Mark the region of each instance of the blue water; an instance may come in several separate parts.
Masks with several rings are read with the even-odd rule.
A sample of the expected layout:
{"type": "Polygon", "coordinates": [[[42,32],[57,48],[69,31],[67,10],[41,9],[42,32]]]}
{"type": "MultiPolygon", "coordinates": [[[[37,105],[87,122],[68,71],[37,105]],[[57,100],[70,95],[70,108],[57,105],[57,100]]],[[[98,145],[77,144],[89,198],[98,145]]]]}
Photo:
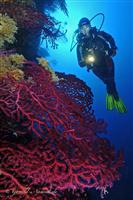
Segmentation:
{"type": "MultiPolygon", "coordinates": [[[[67,5],[69,13],[69,17],[67,17],[60,11],[53,14],[57,19],[65,24],[67,22],[64,29],[67,29],[67,35],[66,33],[67,40],[63,39],[58,40],[59,47],[55,50],[49,48],[49,52],[50,56],[47,58],[55,71],[68,73],[75,74],[79,78],[85,81],[91,88],[94,95],[94,100],[93,109],[95,110],[95,114],[97,118],[104,118],[108,123],[108,127],[109,135],[107,136],[116,147],[117,148],[123,148],[125,153],[125,167],[122,171],[122,176],[120,181],[115,183],[113,187],[105,199],[112,200],[133,200],[133,132],[133,110],[132,106],[133,98],[133,62],[132,58],[133,46],[133,40],[132,33],[133,35],[132,23],[133,1],[114,0],[108,1],[98,1],[67,0],[67,5]],[[91,72],[88,73],[85,68],[79,68],[76,57],[76,48],[70,53],[70,47],[73,33],[77,26],[79,19],[83,17],[87,17],[90,18],[99,12],[103,12],[105,16],[105,20],[104,24],[102,28],[105,32],[110,33],[114,38],[116,42],[118,49],[117,54],[114,59],[115,65],[115,77],[118,91],[120,96],[123,100],[126,105],[128,110],[128,114],[119,114],[116,110],[110,112],[106,110],[105,105],[105,100],[106,92],[105,85],[91,72]]],[[[100,16],[93,21],[92,26],[96,26],[97,28],[100,26],[101,20],[100,16]]],[[[92,200],[100,199],[95,193],[92,200]]],[[[42,44],[42,47],[45,47],[45,44],[42,44]]]]}

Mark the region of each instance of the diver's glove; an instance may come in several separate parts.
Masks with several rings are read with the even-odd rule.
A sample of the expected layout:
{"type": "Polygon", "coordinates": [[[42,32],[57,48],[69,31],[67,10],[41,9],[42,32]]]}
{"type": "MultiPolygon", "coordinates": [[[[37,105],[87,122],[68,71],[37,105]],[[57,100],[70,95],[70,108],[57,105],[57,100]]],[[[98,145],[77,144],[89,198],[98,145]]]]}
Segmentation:
{"type": "Polygon", "coordinates": [[[113,57],[115,56],[117,52],[117,48],[111,48],[109,51],[109,55],[113,57]]]}
{"type": "Polygon", "coordinates": [[[85,61],[84,60],[80,60],[78,63],[80,67],[85,67],[86,65],[85,61]]]}
{"type": "Polygon", "coordinates": [[[93,65],[87,65],[87,69],[88,73],[92,68],[93,70],[93,65]]]}
{"type": "Polygon", "coordinates": [[[114,57],[116,55],[117,51],[117,47],[113,47],[108,50],[108,55],[114,57]]]}
{"type": "Polygon", "coordinates": [[[110,56],[114,57],[116,54],[116,49],[112,49],[112,55],[110,56]]]}

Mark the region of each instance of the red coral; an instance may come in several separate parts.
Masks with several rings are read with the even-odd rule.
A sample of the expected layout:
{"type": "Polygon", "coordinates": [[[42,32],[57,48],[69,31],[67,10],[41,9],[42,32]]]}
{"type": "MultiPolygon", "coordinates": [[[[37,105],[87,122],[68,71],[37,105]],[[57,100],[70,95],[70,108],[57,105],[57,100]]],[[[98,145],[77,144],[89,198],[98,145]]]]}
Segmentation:
{"type": "Polygon", "coordinates": [[[0,12],[3,14],[7,14],[11,17],[17,22],[17,26],[21,28],[28,29],[32,28],[32,30],[35,29],[42,28],[44,24],[48,26],[53,25],[53,24],[49,17],[44,14],[41,13],[37,11],[37,10],[32,7],[23,5],[24,4],[15,3],[17,4],[11,3],[1,3],[0,12]]]}
{"type": "Polygon", "coordinates": [[[42,199],[59,198],[59,192],[69,188],[74,190],[79,189],[91,188],[93,187],[105,192],[107,187],[112,187],[112,183],[119,178],[119,174],[118,170],[122,163],[122,156],[120,152],[116,157],[115,151],[107,139],[99,138],[96,133],[105,131],[105,123],[102,121],[97,121],[91,109],[92,99],[92,94],[90,90],[84,82],[71,75],[58,74],[59,78],[59,83],[55,84],[52,80],[50,72],[32,62],[26,62],[24,70],[25,76],[25,80],[18,82],[10,77],[5,78],[0,80],[0,116],[2,124],[0,131],[0,143],[1,141],[0,156],[1,162],[0,189],[2,200],[4,200],[8,192],[8,199],[42,199]],[[28,134],[31,137],[26,144],[22,141],[28,134]],[[42,138],[40,139],[33,137],[33,133],[42,138]],[[18,140],[11,137],[13,134],[18,140]]]}
{"type": "Polygon", "coordinates": [[[45,134],[46,130],[49,134],[53,128],[56,133],[63,133],[62,136],[68,136],[75,137],[75,139],[80,139],[86,135],[88,139],[88,137],[93,135],[92,132],[97,126],[97,123],[93,115],[92,120],[90,114],[90,123],[86,124],[86,121],[83,114],[80,106],[72,101],[70,97],[65,95],[64,93],[59,91],[56,87],[52,81],[50,72],[46,71],[42,67],[38,66],[30,62],[26,64],[25,71],[25,81],[17,82],[13,79],[9,78],[2,79],[0,83],[0,93],[1,97],[0,102],[0,107],[2,111],[6,114],[6,116],[17,122],[25,120],[21,123],[29,129],[27,130],[34,131],[37,135],[41,134],[45,134]],[[82,129],[82,135],[80,133],[82,129]]]}
{"type": "MultiPolygon", "coordinates": [[[[85,144],[89,146],[89,151],[84,150],[86,160],[82,163],[79,156],[74,155],[69,158],[59,149],[56,148],[52,150],[52,147],[48,141],[42,141],[38,140],[30,142],[26,147],[22,145],[8,142],[3,144],[2,140],[2,145],[0,149],[1,155],[1,189],[4,185],[4,187],[0,192],[10,191],[11,197],[12,200],[12,191],[21,191],[23,195],[30,196],[30,199],[37,196],[37,190],[41,192],[46,196],[51,192],[51,195],[54,196],[59,195],[54,192],[65,190],[67,188],[71,188],[74,190],[78,189],[83,189],[87,187],[91,188],[94,187],[103,191],[108,187],[112,187],[112,183],[119,178],[118,168],[121,164],[121,156],[116,157],[114,151],[113,147],[108,144],[106,140],[100,139],[95,140],[95,147],[92,143],[85,144]]],[[[78,148],[81,148],[81,143],[78,148]]],[[[78,151],[81,149],[77,149],[77,153],[78,151]]]]}
{"type": "Polygon", "coordinates": [[[62,34],[59,29],[59,27],[60,23],[52,17],[47,15],[47,14],[39,12],[38,10],[32,7],[24,5],[20,3],[1,3],[0,9],[0,13],[5,14],[7,14],[16,21],[18,27],[21,29],[27,30],[31,32],[31,34],[36,33],[34,32],[33,31],[40,31],[40,35],[42,30],[43,37],[47,37],[51,38],[54,37],[54,39],[57,37],[61,36],[62,34]],[[31,31],[32,30],[32,33],[31,31]]]}

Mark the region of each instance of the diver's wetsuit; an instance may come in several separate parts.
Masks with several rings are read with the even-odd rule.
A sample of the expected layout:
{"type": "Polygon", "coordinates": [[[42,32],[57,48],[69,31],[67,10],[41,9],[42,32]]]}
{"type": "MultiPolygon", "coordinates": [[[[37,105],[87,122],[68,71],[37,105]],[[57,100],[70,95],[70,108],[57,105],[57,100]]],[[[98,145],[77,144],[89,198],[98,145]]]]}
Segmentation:
{"type": "MultiPolygon", "coordinates": [[[[88,49],[92,49],[94,50],[94,54],[96,58],[96,60],[92,69],[95,75],[98,77],[106,84],[107,88],[107,93],[113,95],[116,100],[119,99],[118,93],[116,89],[114,78],[114,63],[112,57],[111,57],[113,50],[116,50],[117,48],[115,44],[115,42],[111,35],[108,34],[103,31],[96,31],[98,30],[94,27],[95,28],[91,28],[89,37],[87,37],[81,33],[77,35],[77,43],[78,41],[77,50],[77,54],[78,62],[81,67],[83,67],[87,65],[84,60],[85,57],[88,52],[88,49]]],[[[88,67],[88,72],[89,70],[89,65],[88,67]]]]}

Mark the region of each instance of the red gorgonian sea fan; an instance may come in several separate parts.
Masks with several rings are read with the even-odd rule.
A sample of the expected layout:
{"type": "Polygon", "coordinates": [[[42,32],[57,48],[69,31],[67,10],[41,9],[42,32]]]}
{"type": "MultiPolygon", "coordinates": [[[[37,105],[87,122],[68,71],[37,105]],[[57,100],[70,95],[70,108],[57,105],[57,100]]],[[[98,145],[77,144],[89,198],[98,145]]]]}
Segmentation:
{"type": "Polygon", "coordinates": [[[60,37],[63,33],[60,32],[59,27],[60,23],[53,17],[52,17],[49,15],[38,11],[37,9],[30,6],[27,6],[20,3],[1,3],[0,9],[0,13],[5,14],[6,14],[12,18],[13,18],[16,23],[18,28],[31,31],[42,31],[43,38],[48,36],[51,37],[60,37]]]}
{"type": "Polygon", "coordinates": [[[91,109],[92,99],[92,94],[90,90],[84,82],[71,75],[59,74],[59,82],[55,84],[52,79],[50,72],[32,62],[26,62],[24,68],[25,80],[16,81],[11,77],[7,77],[0,79],[0,112],[2,120],[2,126],[0,130],[0,140],[1,144],[0,151],[1,166],[0,177],[0,191],[2,200],[8,196],[8,199],[44,199],[59,199],[60,191],[70,188],[74,190],[78,189],[93,188],[100,189],[103,195],[106,191],[107,187],[112,187],[113,182],[119,178],[119,168],[122,164],[123,159],[121,153],[116,154],[114,148],[107,139],[101,138],[96,133],[105,131],[105,123],[102,121],[97,121],[91,109]],[[24,138],[29,134],[32,138],[25,144],[19,140],[19,136],[24,138]],[[19,142],[10,137],[15,134],[19,142]],[[67,90],[71,86],[72,89],[67,90]],[[33,136],[34,133],[37,137],[33,136]]]}
{"type": "Polygon", "coordinates": [[[18,27],[20,28],[29,29],[31,28],[36,30],[37,29],[41,27],[45,24],[50,25],[50,24],[53,25],[50,21],[46,15],[39,12],[34,8],[29,6],[26,6],[22,4],[18,3],[1,3],[0,10],[1,13],[4,14],[6,13],[9,16],[13,18],[16,22],[18,27]]]}

